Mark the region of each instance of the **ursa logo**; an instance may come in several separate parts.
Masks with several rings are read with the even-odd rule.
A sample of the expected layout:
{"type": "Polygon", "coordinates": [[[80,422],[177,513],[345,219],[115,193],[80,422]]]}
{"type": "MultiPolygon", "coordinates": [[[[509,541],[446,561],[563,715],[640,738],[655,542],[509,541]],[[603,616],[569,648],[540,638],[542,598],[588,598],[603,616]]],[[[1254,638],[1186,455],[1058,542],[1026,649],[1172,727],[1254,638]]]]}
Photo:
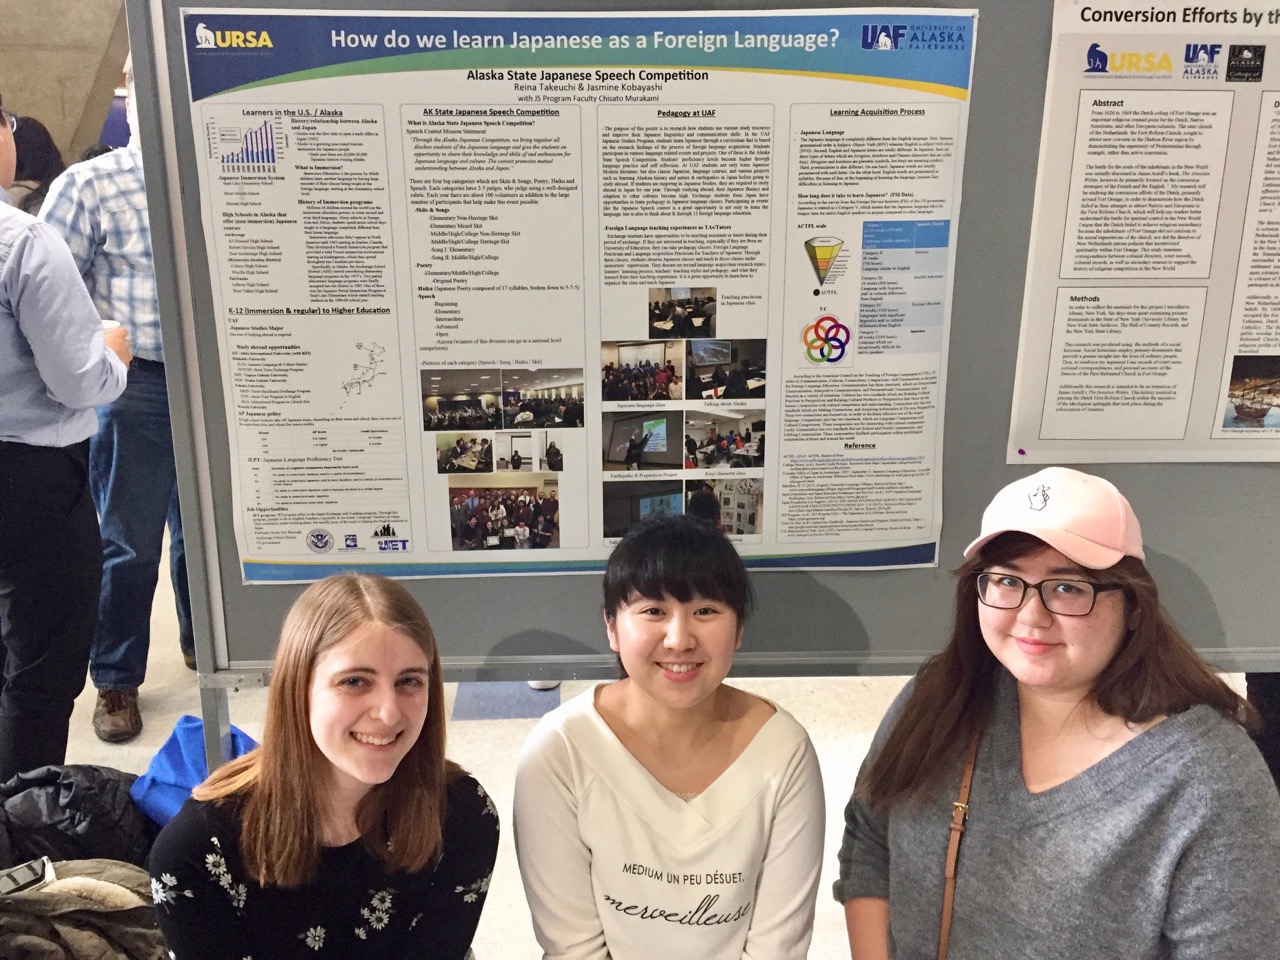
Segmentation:
{"type": "Polygon", "coordinates": [[[1216,61],[1222,50],[1222,44],[1189,43],[1185,45],[1184,59],[1183,78],[1194,80],[1217,80],[1219,76],[1219,67],[1216,61]]]}
{"type": "Polygon", "coordinates": [[[887,51],[898,49],[907,32],[907,26],[899,24],[863,24],[861,40],[863,49],[887,51]]]}
{"type": "Polygon", "coordinates": [[[212,31],[202,22],[195,25],[196,49],[241,48],[274,48],[273,43],[267,31],[242,31],[238,30],[212,31]]]}
{"type": "Polygon", "coordinates": [[[1113,74],[1128,73],[1143,74],[1172,73],[1172,61],[1169,53],[1127,51],[1107,53],[1095,42],[1089,48],[1086,55],[1086,73],[1092,74],[1101,73],[1113,74]]]}

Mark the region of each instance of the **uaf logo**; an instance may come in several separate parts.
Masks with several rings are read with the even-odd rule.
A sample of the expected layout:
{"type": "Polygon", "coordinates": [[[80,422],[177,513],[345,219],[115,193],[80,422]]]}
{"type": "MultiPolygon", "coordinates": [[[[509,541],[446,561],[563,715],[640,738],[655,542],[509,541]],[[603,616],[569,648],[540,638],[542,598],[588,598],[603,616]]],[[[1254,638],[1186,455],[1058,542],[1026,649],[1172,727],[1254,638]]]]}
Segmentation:
{"type": "Polygon", "coordinates": [[[1219,73],[1219,68],[1216,61],[1222,49],[1222,44],[1189,43],[1185,45],[1183,79],[1212,80],[1218,79],[1219,73]]]}
{"type": "Polygon", "coordinates": [[[907,32],[907,26],[899,24],[882,25],[878,24],[864,24],[862,31],[862,49],[887,51],[898,49],[907,32]]]}
{"type": "Polygon", "coordinates": [[[202,22],[197,24],[195,31],[196,49],[239,48],[259,48],[274,47],[268,31],[242,31],[238,30],[212,31],[202,22]]]}
{"type": "Polygon", "coordinates": [[[1095,42],[1089,48],[1086,55],[1086,73],[1106,73],[1110,74],[1129,73],[1139,74],[1172,73],[1172,62],[1169,53],[1125,51],[1109,53],[1101,49],[1100,45],[1095,42]]]}

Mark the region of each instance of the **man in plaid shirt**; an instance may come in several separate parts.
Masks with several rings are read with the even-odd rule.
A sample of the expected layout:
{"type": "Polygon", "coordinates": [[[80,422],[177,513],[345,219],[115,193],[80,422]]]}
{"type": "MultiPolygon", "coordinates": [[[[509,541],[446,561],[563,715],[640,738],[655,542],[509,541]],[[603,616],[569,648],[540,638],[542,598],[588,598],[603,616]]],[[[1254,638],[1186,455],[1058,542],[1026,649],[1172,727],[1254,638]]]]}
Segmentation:
{"type": "Polygon", "coordinates": [[[90,482],[103,533],[104,564],[97,630],[90,658],[90,677],[99,692],[92,725],[99,739],[113,743],[133,739],[142,729],[137,690],[144,680],[150,636],[150,618],[166,522],[169,526],[171,575],[177,601],[181,648],[189,668],[195,665],[187,578],[158,304],[130,60],[126,65],[127,105],[132,139],[128,147],[73,166],[53,182],[39,216],[64,236],[101,317],[119,322],[128,330],[134,354],[125,391],[114,403],[97,408],[99,428],[90,445],[90,482]]]}

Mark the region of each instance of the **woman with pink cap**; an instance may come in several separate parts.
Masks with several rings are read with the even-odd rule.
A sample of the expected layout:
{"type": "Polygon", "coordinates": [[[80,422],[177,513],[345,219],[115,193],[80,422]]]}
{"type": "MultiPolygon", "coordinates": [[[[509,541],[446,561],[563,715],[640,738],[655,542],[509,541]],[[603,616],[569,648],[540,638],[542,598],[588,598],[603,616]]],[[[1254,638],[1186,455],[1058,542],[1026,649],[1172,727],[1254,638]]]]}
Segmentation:
{"type": "Polygon", "coordinates": [[[1004,487],[984,512],[981,535],[968,547],[957,577],[954,622],[947,647],[925,663],[882,722],[848,805],[835,896],[845,904],[852,960],[975,958],[990,960],[1277,957],[1280,946],[1280,796],[1245,728],[1257,723],[1254,711],[1203,662],[1165,614],[1144,560],[1141,530],[1128,501],[1110,482],[1075,470],[1054,466],[1004,487]]]}

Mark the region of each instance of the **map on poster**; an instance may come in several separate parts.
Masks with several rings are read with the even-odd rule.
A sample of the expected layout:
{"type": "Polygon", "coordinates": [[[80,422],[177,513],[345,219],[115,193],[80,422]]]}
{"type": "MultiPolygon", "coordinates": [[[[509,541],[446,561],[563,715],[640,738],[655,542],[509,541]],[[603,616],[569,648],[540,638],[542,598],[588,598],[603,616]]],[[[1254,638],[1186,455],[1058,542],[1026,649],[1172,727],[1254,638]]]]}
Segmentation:
{"type": "Polygon", "coordinates": [[[695,494],[716,498],[720,524],[751,566],[835,569],[934,565],[941,524],[941,434],[952,285],[976,18],[973,10],[883,9],[630,15],[417,14],[197,8],[181,11],[197,178],[231,448],[234,527],[245,581],[307,580],[350,567],[409,577],[596,571],[628,527],[649,516],[682,512],[695,494]]]}

